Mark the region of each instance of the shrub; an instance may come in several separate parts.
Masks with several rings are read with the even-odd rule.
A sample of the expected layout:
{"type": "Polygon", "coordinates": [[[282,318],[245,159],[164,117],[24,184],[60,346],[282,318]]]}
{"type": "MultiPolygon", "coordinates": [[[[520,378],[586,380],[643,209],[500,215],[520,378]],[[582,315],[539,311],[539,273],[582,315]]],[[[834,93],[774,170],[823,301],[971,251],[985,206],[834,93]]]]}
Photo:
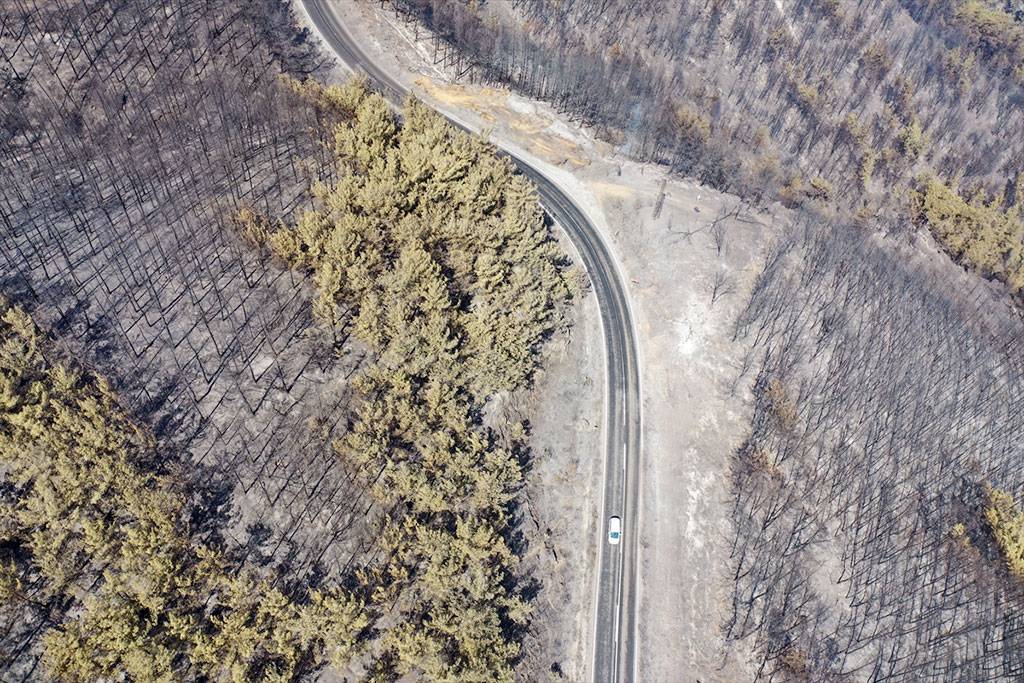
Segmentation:
{"type": "Polygon", "coordinates": [[[783,650],[779,659],[781,667],[788,673],[793,676],[803,679],[809,674],[809,663],[806,653],[801,649],[795,646],[791,645],[783,650]]]}
{"type": "Polygon", "coordinates": [[[770,33],[766,42],[766,47],[770,57],[774,58],[781,54],[790,43],[790,38],[787,30],[783,25],[770,33]]]}
{"type": "Polygon", "coordinates": [[[766,394],[771,412],[784,432],[792,432],[797,426],[799,415],[795,401],[790,396],[782,381],[774,377],[769,380],[766,394]]]}
{"type": "Polygon", "coordinates": [[[976,59],[974,55],[958,47],[947,52],[943,61],[944,70],[949,78],[955,83],[957,88],[962,94],[967,92],[970,84],[970,77],[976,66],[976,59]]]}
{"type": "Polygon", "coordinates": [[[922,128],[915,117],[900,132],[898,138],[901,151],[910,161],[916,161],[920,156],[925,146],[925,139],[922,128]]]}
{"type": "Polygon", "coordinates": [[[862,147],[867,143],[868,137],[868,131],[860,121],[859,117],[853,113],[848,113],[841,124],[841,130],[845,136],[857,146],[862,147]]]}
{"type": "Polygon", "coordinates": [[[676,131],[681,144],[693,148],[700,148],[707,144],[711,135],[711,129],[709,121],[704,117],[683,106],[676,108],[675,115],[676,131]]]}
{"type": "Polygon", "coordinates": [[[805,197],[803,177],[799,174],[795,174],[787,181],[779,191],[779,195],[783,203],[787,206],[791,208],[801,205],[805,197]]]}
{"type": "Polygon", "coordinates": [[[862,189],[867,190],[872,179],[878,158],[877,152],[873,149],[866,149],[862,155],[859,166],[859,178],[862,189]]]}
{"type": "Polygon", "coordinates": [[[764,474],[773,479],[778,480],[782,480],[783,474],[775,462],[775,456],[764,448],[760,446],[750,445],[743,453],[751,470],[764,474]]]}
{"type": "Polygon", "coordinates": [[[815,198],[827,201],[831,199],[834,191],[832,184],[827,180],[821,177],[817,176],[810,180],[810,184],[812,191],[808,193],[815,198]]]}
{"type": "Polygon", "coordinates": [[[803,82],[795,82],[796,97],[801,106],[808,110],[814,110],[818,104],[819,94],[817,87],[803,82]]]}
{"type": "Polygon", "coordinates": [[[892,67],[892,59],[884,43],[876,40],[869,45],[861,56],[860,61],[863,68],[881,81],[892,67]]]}
{"type": "Polygon", "coordinates": [[[1024,579],[1024,513],[1018,507],[1010,493],[990,487],[987,491],[988,506],[985,512],[985,518],[989,529],[1001,552],[1009,570],[1014,576],[1024,579]]]}

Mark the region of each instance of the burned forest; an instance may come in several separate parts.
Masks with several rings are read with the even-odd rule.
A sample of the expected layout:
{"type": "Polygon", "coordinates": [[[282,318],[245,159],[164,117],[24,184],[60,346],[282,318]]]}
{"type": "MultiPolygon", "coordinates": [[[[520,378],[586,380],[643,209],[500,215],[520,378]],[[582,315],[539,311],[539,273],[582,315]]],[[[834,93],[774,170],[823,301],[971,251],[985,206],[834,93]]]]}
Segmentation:
{"type": "Polygon", "coordinates": [[[0,681],[478,681],[1024,681],[1024,4],[1018,0],[710,0],[168,0],[0,0],[0,681]]]}
{"type": "Polygon", "coordinates": [[[999,539],[1008,530],[1015,543],[1022,539],[1019,519],[998,520],[1001,498],[1011,519],[1022,492],[1020,431],[1024,420],[1024,368],[1021,319],[1002,308],[984,285],[950,288],[949,272],[857,232],[806,222],[789,230],[770,251],[749,303],[736,323],[736,335],[752,341],[743,366],[754,386],[755,406],[749,439],[734,457],[731,550],[735,580],[732,614],[725,627],[729,640],[754,639],[762,656],[758,675],[809,680],[929,680],[1006,681],[1022,676],[1020,612],[1024,599],[1015,550],[999,539]]]}

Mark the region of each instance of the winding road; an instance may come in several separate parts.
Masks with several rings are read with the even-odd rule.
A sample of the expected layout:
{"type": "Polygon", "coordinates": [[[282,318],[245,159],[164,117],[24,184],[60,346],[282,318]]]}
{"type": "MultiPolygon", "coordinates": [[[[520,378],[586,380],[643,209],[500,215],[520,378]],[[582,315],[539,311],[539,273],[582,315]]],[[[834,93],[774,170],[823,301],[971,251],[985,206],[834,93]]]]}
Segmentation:
{"type": "MultiPolygon", "coordinates": [[[[615,261],[597,229],[584,213],[556,183],[522,159],[506,149],[502,150],[537,187],[541,204],[558,225],[563,228],[580,254],[594,288],[600,308],[606,353],[607,372],[605,469],[602,519],[600,525],[600,568],[597,588],[593,648],[592,680],[598,683],[628,682],[636,679],[637,529],[640,440],[640,414],[637,342],[625,288],[615,261]],[[614,515],[622,517],[623,538],[619,545],[610,545],[606,539],[608,519],[614,515]]],[[[403,85],[371,61],[345,26],[337,7],[329,0],[302,0],[302,5],[325,42],[350,69],[361,71],[395,104],[401,104],[408,92],[403,85]]],[[[459,129],[470,130],[467,126],[446,115],[459,129]]]]}

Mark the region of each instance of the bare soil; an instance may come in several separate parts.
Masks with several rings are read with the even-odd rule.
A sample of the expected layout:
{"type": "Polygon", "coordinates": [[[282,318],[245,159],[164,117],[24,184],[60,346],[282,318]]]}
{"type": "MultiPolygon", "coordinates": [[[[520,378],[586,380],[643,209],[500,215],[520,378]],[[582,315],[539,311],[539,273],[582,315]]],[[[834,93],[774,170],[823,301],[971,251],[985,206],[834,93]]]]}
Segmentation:
{"type": "Polygon", "coordinates": [[[739,214],[739,218],[723,219],[714,227],[715,219],[739,206],[737,199],[685,182],[665,182],[661,213],[655,218],[663,179],[648,167],[623,163],[621,176],[590,183],[609,223],[630,280],[632,301],[640,333],[643,410],[643,466],[640,559],[639,670],[642,681],[732,681],[752,678],[742,651],[725,643],[719,629],[728,616],[732,581],[727,543],[729,535],[729,464],[731,454],[741,445],[749,422],[748,386],[735,384],[742,347],[732,340],[733,323],[760,268],[759,252],[771,230],[771,218],[739,214]]]}
{"type": "Polygon", "coordinates": [[[549,343],[542,373],[528,399],[531,418],[531,444],[534,456],[533,466],[528,473],[520,530],[528,540],[520,572],[539,581],[531,627],[523,646],[524,657],[518,672],[525,680],[544,680],[548,676],[575,681],[584,679],[591,623],[589,610],[596,570],[591,558],[596,556],[602,526],[599,507],[603,467],[604,388],[602,339],[596,298],[589,292],[574,308],[573,328],[549,343]]]}

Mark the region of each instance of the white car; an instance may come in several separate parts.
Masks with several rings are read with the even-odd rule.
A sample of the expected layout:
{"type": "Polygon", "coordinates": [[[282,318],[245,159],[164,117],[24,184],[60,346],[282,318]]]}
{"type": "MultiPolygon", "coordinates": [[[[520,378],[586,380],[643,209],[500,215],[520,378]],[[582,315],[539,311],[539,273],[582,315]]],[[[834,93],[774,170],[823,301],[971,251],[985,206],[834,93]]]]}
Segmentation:
{"type": "Polygon", "coordinates": [[[608,542],[613,545],[619,544],[621,536],[621,519],[617,516],[613,516],[609,519],[608,532],[608,542]]]}

